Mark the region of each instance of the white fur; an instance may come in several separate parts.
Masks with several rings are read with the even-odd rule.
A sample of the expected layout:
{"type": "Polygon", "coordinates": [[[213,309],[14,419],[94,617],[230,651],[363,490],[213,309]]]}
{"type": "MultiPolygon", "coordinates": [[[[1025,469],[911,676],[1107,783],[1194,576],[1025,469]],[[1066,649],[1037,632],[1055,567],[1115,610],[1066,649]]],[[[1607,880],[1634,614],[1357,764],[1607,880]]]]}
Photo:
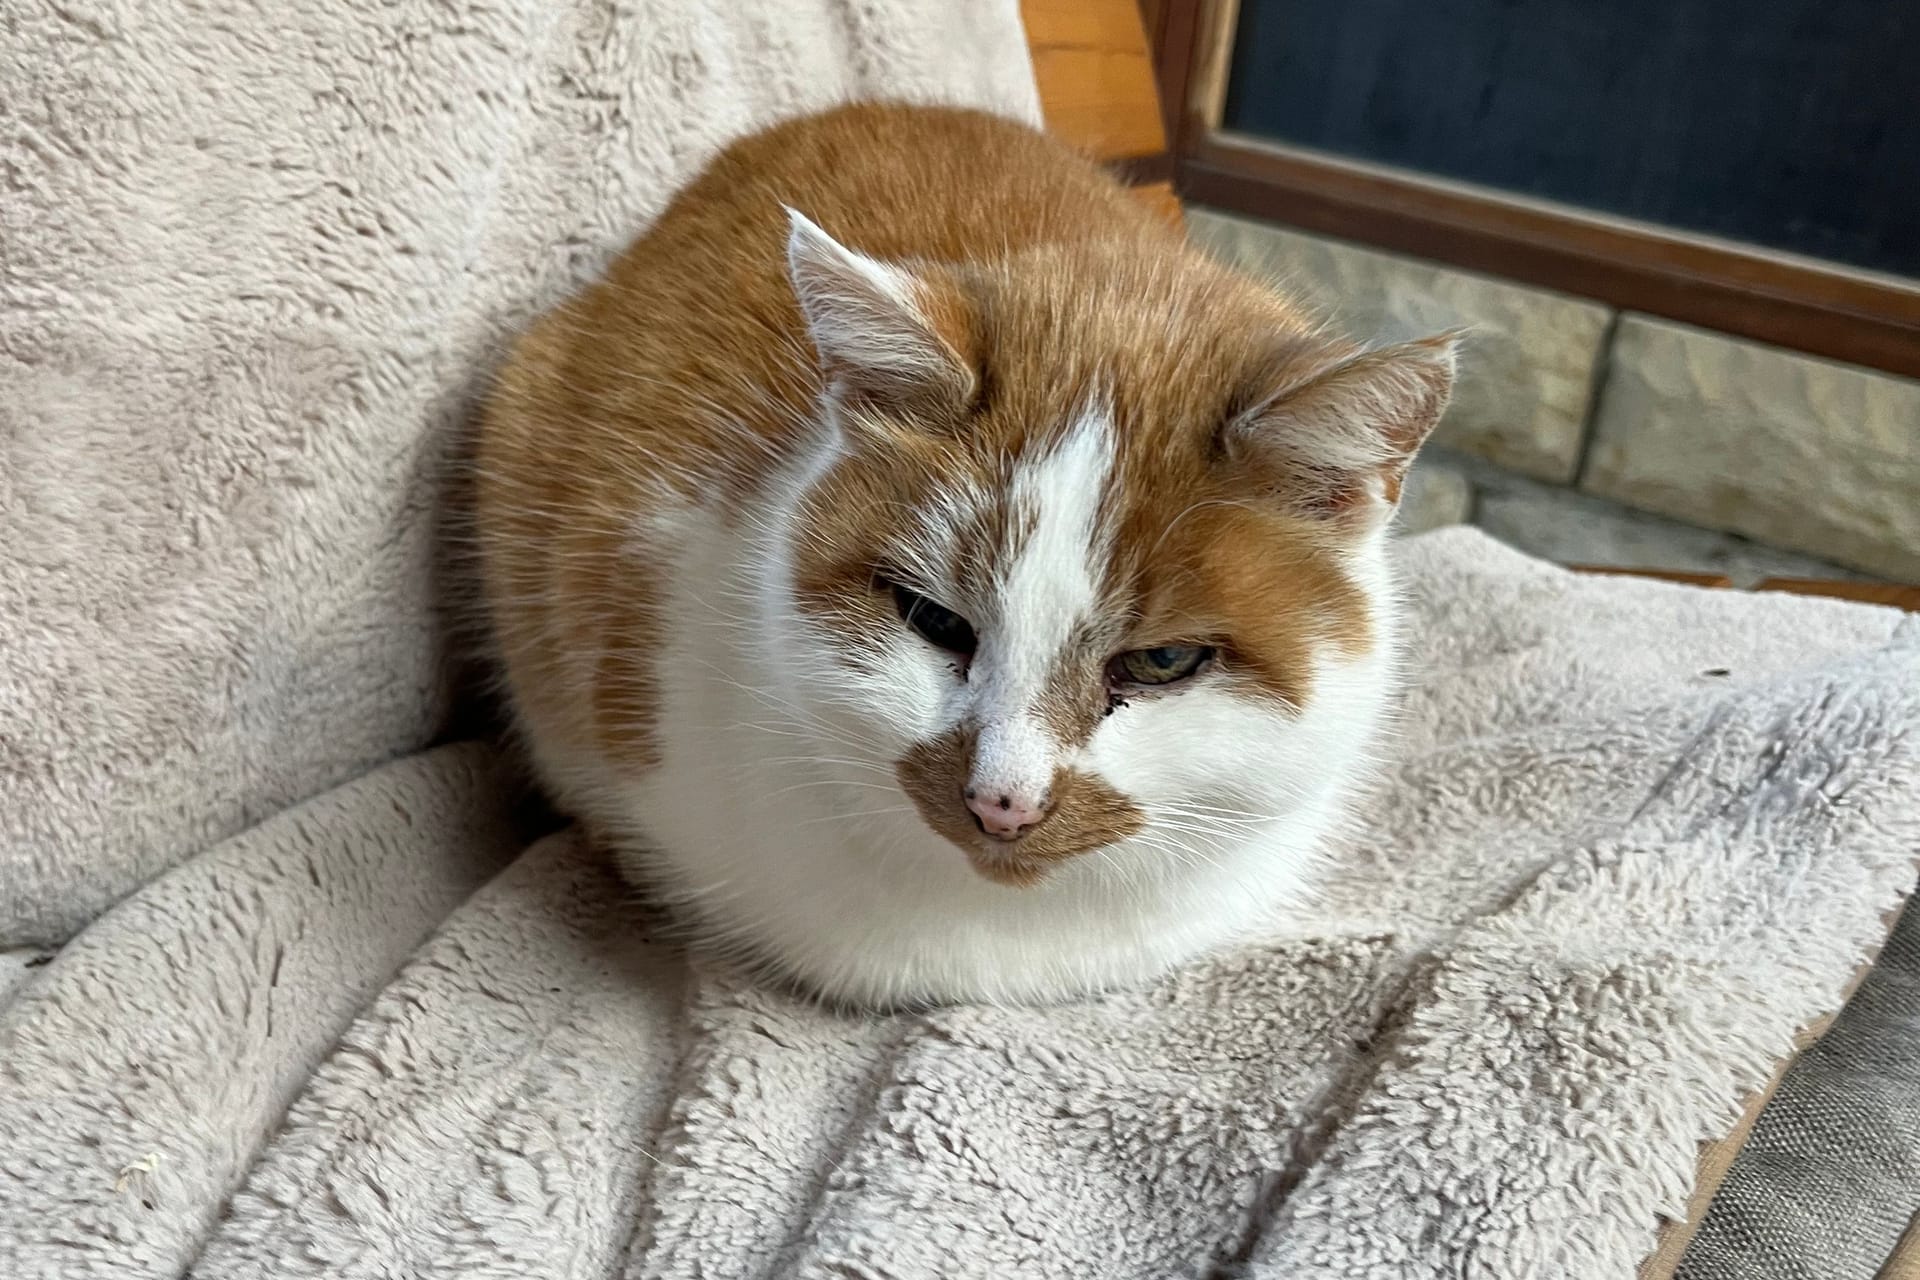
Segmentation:
{"type": "Polygon", "coordinates": [[[1054,661],[1095,611],[1097,574],[1107,551],[1096,523],[1101,500],[1112,472],[1113,438],[1109,412],[1097,404],[1083,414],[1057,447],[1017,467],[1008,495],[1015,527],[1026,532],[994,599],[985,603],[984,616],[990,622],[972,666],[966,712],[980,726],[971,785],[982,792],[1042,797],[1066,752],[1037,710],[1054,661]]]}
{"type": "MultiPolygon", "coordinates": [[[[799,513],[806,494],[849,450],[832,389],[821,403],[821,430],[760,495],[744,528],[705,507],[689,506],[642,538],[670,567],[660,655],[659,766],[637,778],[570,761],[560,771],[585,784],[591,811],[617,829],[637,874],[678,898],[717,940],[776,966],[821,992],[860,1004],[936,1000],[1036,1001],[1145,979],[1305,902],[1318,849],[1359,777],[1391,682],[1390,591],[1378,526],[1354,551],[1351,571],[1370,599],[1383,642],[1354,662],[1323,654],[1306,707],[1289,710],[1218,671],[1128,703],[1078,746],[1061,743],[1034,709],[1059,653],[1095,614],[1109,535],[1098,519],[1113,472],[1113,423],[1097,400],[1016,466],[1004,494],[956,483],[929,501],[895,551],[928,592],[973,620],[981,640],[968,673],[900,623],[863,635],[795,608],[795,564],[809,534],[799,513]],[[1101,777],[1147,815],[1145,829],[1117,844],[1066,860],[1035,886],[1018,889],[984,879],[961,851],[929,828],[896,778],[895,765],[907,751],[964,723],[978,725],[975,782],[1024,789],[1043,786],[1061,764],[1101,777]],[[947,549],[989,503],[1010,502],[1018,542],[1002,574],[985,586],[946,580],[947,549]]],[[[912,297],[892,269],[844,249],[795,214],[789,257],[817,342],[884,361],[899,353],[894,334],[861,332],[862,316],[892,326],[912,297]]]]}
{"type": "MultiPolygon", "coordinates": [[[[665,760],[646,777],[620,780],[617,806],[645,842],[635,870],[679,897],[717,937],[840,999],[880,1005],[915,999],[1031,1001],[1144,980],[1303,901],[1320,842],[1342,812],[1388,688],[1386,648],[1352,664],[1328,663],[1316,673],[1314,698],[1299,716],[1205,676],[1181,692],[1139,700],[1107,719],[1069,763],[1104,777],[1150,816],[1138,837],[1070,860],[1034,888],[1011,888],[983,879],[960,851],[928,828],[894,778],[893,763],[914,743],[936,735],[974,710],[969,698],[1019,705],[1039,654],[1019,649],[984,687],[954,679],[948,659],[902,626],[878,638],[857,668],[845,662],[849,638],[801,617],[792,606],[794,552],[807,535],[794,516],[803,494],[832,466],[843,444],[831,433],[778,479],[749,537],[708,511],[691,512],[673,567],[659,734],[665,760]]],[[[1092,488],[1072,482],[1104,475],[1106,443],[1096,414],[1051,457],[1020,473],[1039,506],[1035,530],[1003,587],[1003,617],[1014,630],[1056,641],[1091,599],[1092,488]]],[[[1359,578],[1384,613],[1386,573],[1376,538],[1360,550],[1359,578]]],[[[1025,752],[1062,751],[1050,738],[1036,746],[1024,725],[1005,744],[1007,767],[1035,767],[1025,752]]],[[[933,511],[930,526],[946,525],[954,513],[933,511]]]]}

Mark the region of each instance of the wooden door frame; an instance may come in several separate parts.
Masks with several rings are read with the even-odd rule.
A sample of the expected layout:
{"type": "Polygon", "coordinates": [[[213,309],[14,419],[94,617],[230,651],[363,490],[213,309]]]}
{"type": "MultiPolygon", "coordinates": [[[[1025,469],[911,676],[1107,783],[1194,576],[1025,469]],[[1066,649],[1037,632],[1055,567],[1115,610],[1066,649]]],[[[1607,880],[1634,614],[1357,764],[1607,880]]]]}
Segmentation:
{"type": "Polygon", "coordinates": [[[1162,93],[1175,191],[1185,200],[1598,300],[1618,308],[1643,312],[1815,355],[1920,378],[1920,283],[1410,173],[1253,138],[1221,128],[1239,0],[1139,0],[1162,93]]]}

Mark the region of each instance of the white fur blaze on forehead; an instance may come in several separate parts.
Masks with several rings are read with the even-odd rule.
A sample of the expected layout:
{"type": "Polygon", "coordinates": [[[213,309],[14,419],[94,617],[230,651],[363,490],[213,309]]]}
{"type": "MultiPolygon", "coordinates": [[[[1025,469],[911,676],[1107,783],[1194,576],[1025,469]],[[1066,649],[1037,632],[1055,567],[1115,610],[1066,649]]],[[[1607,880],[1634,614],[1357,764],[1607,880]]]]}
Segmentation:
{"type": "Polygon", "coordinates": [[[1037,458],[1021,460],[1008,494],[1014,526],[1028,531],[1005,570],[1000,588],[998,633],[994,642],[996,674],[1005,674],[1024,700],[1034,697],[1077,627],[1094,612],[1109,550],[1108,534],[1100,526],[1100,514],[1113,469],[1114,430],[1109,406],[1092,401],[1055,446],[1037,458]]]}

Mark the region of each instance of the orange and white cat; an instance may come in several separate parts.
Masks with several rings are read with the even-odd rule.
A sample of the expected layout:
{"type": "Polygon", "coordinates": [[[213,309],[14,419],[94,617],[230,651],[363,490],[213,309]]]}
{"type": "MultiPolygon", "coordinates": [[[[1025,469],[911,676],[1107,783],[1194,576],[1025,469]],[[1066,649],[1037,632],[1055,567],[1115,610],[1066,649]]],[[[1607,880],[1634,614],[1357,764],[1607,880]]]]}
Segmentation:
{"type": "Polygon", "coordinates": [[[959,110],[865,104],[788,122],[729,147],[596,284],[534,325],[503,369],[479,439],[478,528],[487,610],[517,720],[540,775],[638,880],[672,902],[707,936],[842,1001],[1040,1000],[1144,979],[1248,929],[1306,893],[1322,840],[1348,806],[1393,686],[1395,608],[1384,535],[1405,468],[1447,402],[1455,360],[1450,336],[1370,351],[1327,334],[1271,290],[1215,264],[1085,159],[1025,126],[959,110]]]}

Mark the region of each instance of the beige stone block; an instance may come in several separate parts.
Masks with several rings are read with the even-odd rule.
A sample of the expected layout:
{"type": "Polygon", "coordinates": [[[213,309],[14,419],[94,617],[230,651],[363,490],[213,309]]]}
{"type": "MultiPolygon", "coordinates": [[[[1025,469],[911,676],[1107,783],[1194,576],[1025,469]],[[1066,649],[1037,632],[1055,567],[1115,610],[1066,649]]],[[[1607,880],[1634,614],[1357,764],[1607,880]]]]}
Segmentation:
{"type": "Polygon", "coordinates": [[[1352,337],[1393,342],[1462,325],[1470,327],[1455,398],[1434,442],[1539,478],[1567,483],[1575,476],[1599,355],[1612,312],[1600,304],[1198,208],[1188,211],[1191,238],[1226,261],[1276,281],[1352,337]]]}
{"type": "Polygon", "coordinates": [[[1583,488],[1614,500],[1711,528],[1724,529],[1895,579],[1920,582],[1920,383],[1632,314],[1619,323],[1598,408],[1583,488]]]}
{"type": "Polygon", "coordinates": [[[1558,486],[1543,484],[1478,464],[1462,463],[1463,475],[1474,488],[1474,523],[1494,537],[1539,557],[1565,564],[1672,572],[1725,574],[1736,586],[1749,587],[1768,577],[1847,579],[1860,576],[1830,562],[1772,548],[1731,533],[1700,528],[1558,486]]]}

